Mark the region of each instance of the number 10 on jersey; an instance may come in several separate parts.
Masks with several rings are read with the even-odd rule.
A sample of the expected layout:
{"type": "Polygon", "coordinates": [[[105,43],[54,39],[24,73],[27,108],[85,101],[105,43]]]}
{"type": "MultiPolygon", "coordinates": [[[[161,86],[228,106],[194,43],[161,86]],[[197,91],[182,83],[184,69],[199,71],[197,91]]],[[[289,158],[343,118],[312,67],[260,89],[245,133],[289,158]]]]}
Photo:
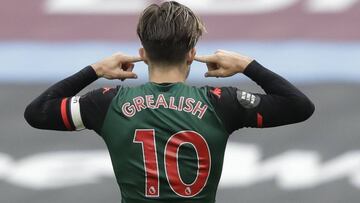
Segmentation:
{"type": "MultiPolygon", "coordinates": [[[[203,136],[194,131],[181,131],[171,136],[167,141],[164,152],[164,160],[165,172],[170,188],[178,195],[182,197],[193,197],[201,192],[206,185],[210,173],[211,165],[210,151],[207,143],[203,136]],[[178,163],[178,157],[179,149],[184,144],[190,144],[196,152],[198,166],[196,178],[191,184],[184,183],[180,175],[178,163]]],[[[142,149],[145,174],[145,197],[159,197],[159,171],[157,153],[155,138],[155,129],[136,129],[133,142],[138,143],[142,145],[142,149]]]]}

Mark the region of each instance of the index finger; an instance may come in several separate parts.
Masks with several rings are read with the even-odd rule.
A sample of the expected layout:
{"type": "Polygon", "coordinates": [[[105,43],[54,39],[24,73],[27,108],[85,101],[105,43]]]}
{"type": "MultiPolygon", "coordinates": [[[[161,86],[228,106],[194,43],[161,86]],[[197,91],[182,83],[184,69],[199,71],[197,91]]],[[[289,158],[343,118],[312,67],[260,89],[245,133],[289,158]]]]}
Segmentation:
{"type": "Polygon", "coordinates": [[[125,63],[133,63],[143,61],[143,59],[139,56],[133,56],[123,55],[122,58],[122,62],[125,63]]]}
{"type": "Polygon", "coordinates": [[[194,59],[199,62],[206,63],[215,63],[216,61],[216,56],[214,55],[205,55],[201,56],[195,56],[195,58],[194,59]]]}

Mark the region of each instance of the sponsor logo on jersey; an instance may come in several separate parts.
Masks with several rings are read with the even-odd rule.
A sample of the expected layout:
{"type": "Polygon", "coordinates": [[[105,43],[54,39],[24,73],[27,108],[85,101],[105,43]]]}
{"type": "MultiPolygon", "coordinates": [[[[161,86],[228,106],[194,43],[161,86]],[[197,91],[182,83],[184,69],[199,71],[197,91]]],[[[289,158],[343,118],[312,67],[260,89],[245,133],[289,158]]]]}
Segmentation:
{"type": "Polygon", "coordinates": [[[215,88],[212,90],[209,91],[220,99],[221,98],[222,90],[219,88],[215,88]]]}
{"type": "Polygon", "coordinates": [[[106,94],[107,93],[112,89],[114,88],[108,87],[103,87],[103,91],[102,94],[106,94]]]}

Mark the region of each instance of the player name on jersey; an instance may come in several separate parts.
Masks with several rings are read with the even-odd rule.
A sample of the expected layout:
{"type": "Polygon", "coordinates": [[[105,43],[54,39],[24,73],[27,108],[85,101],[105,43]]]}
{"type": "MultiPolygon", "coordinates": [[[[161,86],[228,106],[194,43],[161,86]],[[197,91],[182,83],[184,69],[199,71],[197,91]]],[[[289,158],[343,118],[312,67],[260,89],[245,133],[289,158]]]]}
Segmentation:
{"type": "Polygon", "coordinates": [[[170,109],[176,111],[186,112],[198,117],[201,120],[208,108],[208,105],[204,104],[200,101],[196,101],[195,99],[191,98],[187,98],[182,96],[178,97],[170,96],[166,100],[164,94],[160,94],[156,96],[152,95],[139,96],[132,99],[132,101],[124,103],[122,106],[122,111],[124,115],[128,117],[132,117],[136,115],[136,113],[146,109],[157,109],[161,108],[170,109]]]}

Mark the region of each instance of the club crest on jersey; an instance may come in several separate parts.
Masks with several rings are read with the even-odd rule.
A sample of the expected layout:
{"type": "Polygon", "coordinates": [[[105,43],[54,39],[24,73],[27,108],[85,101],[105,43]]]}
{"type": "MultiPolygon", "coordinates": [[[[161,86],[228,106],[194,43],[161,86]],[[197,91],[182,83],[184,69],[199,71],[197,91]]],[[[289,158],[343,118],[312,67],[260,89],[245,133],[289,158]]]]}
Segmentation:
{"type": "Polygon", "coordinates": [[[151,95],[140,96],[133,98],[131,102],[127,102],[122,105],[122,111],[125,116],[129,117],[133,117],[136,113],[146,109],[157,109],[162,108],[189,113],[196,116],[200,119],[202,119],[208,108],[208,105],[204,104],[200,101],[196,101],[196,100],[190,97],[187,98],[182,96],[180,97],[176,97],[172,96],[166,99],[162,93],[157,96],[151,95]]]}

